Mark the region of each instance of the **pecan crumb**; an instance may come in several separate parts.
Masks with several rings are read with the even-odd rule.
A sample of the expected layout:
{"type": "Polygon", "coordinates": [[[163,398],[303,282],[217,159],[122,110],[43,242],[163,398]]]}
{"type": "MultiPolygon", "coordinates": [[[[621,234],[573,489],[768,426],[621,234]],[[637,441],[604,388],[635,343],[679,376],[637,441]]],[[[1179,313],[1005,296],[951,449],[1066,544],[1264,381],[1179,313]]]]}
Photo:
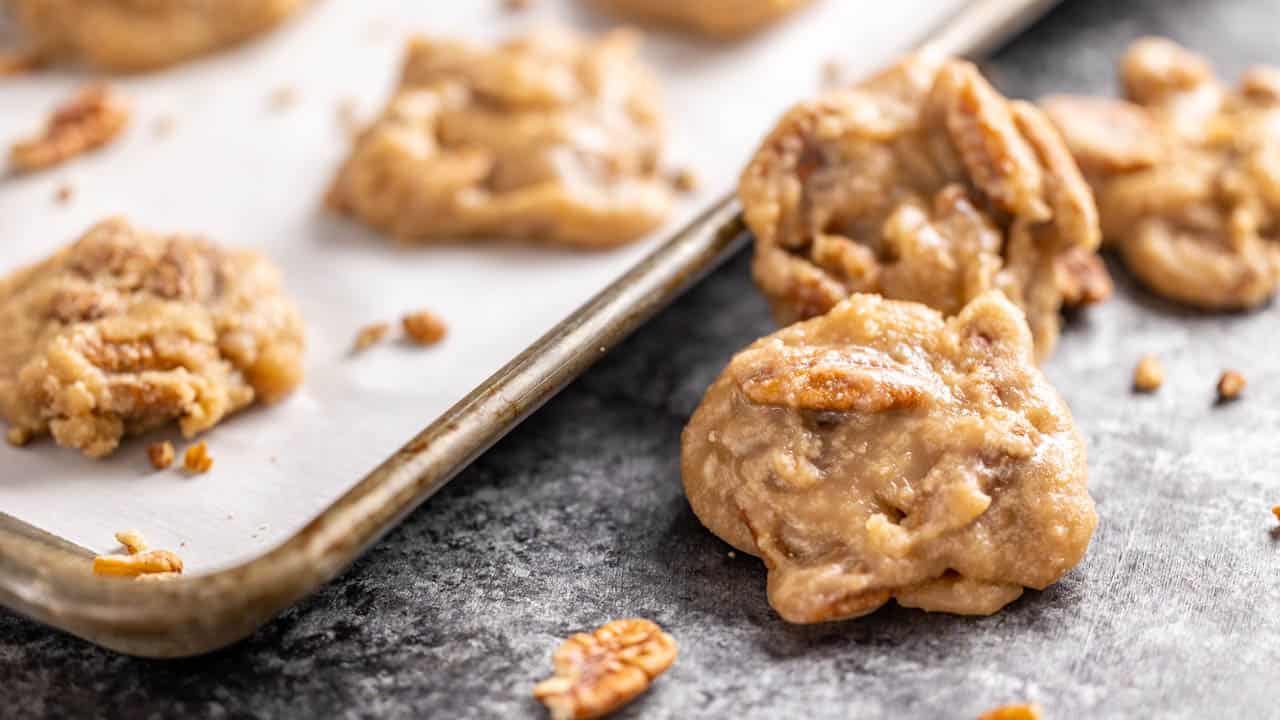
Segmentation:
{"type": "Polygon", "coordinates": [[[1156,392],[1164,382],[1164,370],[1159,360],[1155,355],[1147,354],[1140,359],[1135,369],[1133,383],[1135,390],[1142,392],[1156,392]]]}
{"type": "Polygon", "coordinates": [[[146,452],[153,467],[158,470],[162,470],[171,466],[175,458],[175,450],[172,444],[167,441],[150,444],[146,452]]]}
{"type": "Polygon", "coordinates": [[[447,326],[439,317],[427,310],[420,310],[405,315],[402,319],[402,325],[406,336],[416,344],[424,346],[434,345],[442,340],[447,334],[447,326]]]}
{"type": "Polygon", "coordinates": [[[271,95],[269,99],[269,105],[272,110],[279,111],[287,110],[297,104],[299,97],[298,91],[294,88],[286,86],[277,89],[271,95]]]}
{"type": "Polygon", "coordinates": [[[686,167],[678,170],[672,175],[671,182],[672,186],[679,192],[684,193],[691,193],[696,191],[700,185],[700,179],[696,171],[691,168],[686,167]]]}
{"type": "Polygon", "coordinates": [[[131,529],[115,533],[115,538],[125,547],[127,554],[109,554],[95,557],[93,563],[93,573],[98,575],[141,578],[147,576],[175,577],[183,571],[183,562],[176,554],[166,550],[148,550],[146,542],[139,531],[131,529]]]}
{"type": "Polygon", "coordinates": [[[120,134],[130,120],[128,106],[105,83],[95,83],[83,87],[73,98],[56,109],[48,119],[40,135],[15,143],[10,150],[10,163],[16,170],[29,172],[57,165],[78,155],[105,145],[120,134]]]}
{"type": "Polygon", "coordinates": [[[74,196],[74,186],[69,183],[64,183],[55,190],[54,199],[57,204],[67,204],[74,196]]]}
{"type": "Polygon", "coordinates": [[[1243,391],[1247,383],[1246,379],[1240,372],[1233,370],[1225,370],[1221,375],[1217,385],[1218,402],[1228,402],[1237,399],[1243,391]]]}
{"type": "Polygon", "coordinates": [[[214,461],[208,452],[207,442],[202,441],[188,447],[184,454],[183,463],[186,470],[192,473],[198,474],[207,472],[212,468],[214,461]]]}
{"type": "Polygon", "coordinates": [[[978,720],[1041,720],[1042,714],[1041,708],[1035,704],[1018,704],[998,707],[988,711],[979,716],[978,720]]]}
{"type": "Polygon", "coordinates": [[[1272,512],[1279,522],[1280,520],[1280,505],[1272,506],[1272,512]]]}
{"type": "Polygon", "coordinates": [[[360,329],[356,337],[354,344],[354,352],[361,352],[384,340],[390,330],[390,324],[385,322],[378,322],[366,326],[360,329]]]}
{"type": "Polygon", "coordinates": [[[151,574],[170,573],[182,573],[182,560],[175,554],[166,550],[150,550],[138,554],[122,555],[105,555],[94,557],[93,573],[97,575],[135,577],[151,574]]]}
{"type": "Polygon", "coordinates": [[[533,4],[533,0],[503,0],[503,6],[505,10],[514,12],[529,9],[533,4]]]}
{"type": "Polygon", "coordinates": [[[26,428],[16,427],[10,427],[6,434],[6,438],[7,442],[16,447],[22,447],[29,443],[32,438],[32,432],[26,428]]]}
{"type": "Polygon", "coordinates": [[[643,692],[653,680],[674,662],[678,651],[675,640],[654,623],[644,619],[627,619],[608,622],[591,634],[578,633],[566,640],[552,657],[556,675],[535,685],[533,696],[549,708],[553,720],[569,720],[600,717],[620,708],[643,692]]]}
{"type": "Polygon", "coordinates": [[[145,551],[149,548],[141,532],[135,529],[129,529],[115,533],[114,537],[126,550],[129,555],[135,555],[145,551]]]}

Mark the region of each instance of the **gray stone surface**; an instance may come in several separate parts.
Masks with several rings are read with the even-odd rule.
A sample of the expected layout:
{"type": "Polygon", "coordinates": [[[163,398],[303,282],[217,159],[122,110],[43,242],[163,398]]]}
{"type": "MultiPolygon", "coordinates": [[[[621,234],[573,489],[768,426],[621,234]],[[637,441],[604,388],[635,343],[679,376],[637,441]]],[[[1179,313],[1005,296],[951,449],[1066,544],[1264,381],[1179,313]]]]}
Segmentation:
{"type": "MultiPolygon", "coordinates": [[[[179,662],[140,661],[112,654],[0,611],[0,717],[542,717],[529,692],[561,636],[617,616],[642,615],[663,623],[683,645],[679,662],[623,718],[966,718],[999,703],[1029,699],[1044,704],[1049,717],[1258,717],[1274,715],[1274,684],[1280,677],[1280,552],[1269,507],[1280,500],[1280,378],[1276,307],[1250,315],[1212,316],[1181,311],[1136,289],[1120,270],[1118,298],[1072,324],[1049,368],[1089,440],[1092,488],[1102,520],[1086,560],[1059,585],[1024,597],[996,616],[974,620],[891,608],[852,622],[797,628],[780,622],[765,602],[761,563],[729,549],[701,528],[683,500],[678,472],[678,433],[700,395],[734,350],[772,329],[763,304],[748,282],[746,258],[740,256],[622,346],[414,514],[345,575],[238,646],[207,657],[179,662]],[[1144,350],[1161,354],[1169,381],[1155,397],[1129,392],[1132,365],[1144,350]],[[1243,370],[1252,383],[1239,403],[1215,408],[1213,387],[1220,369],[1243,370]]],[[[1139,33],[1166,33],[1211,53],[1232,72],[1253,60],[1279,61],[1280,2],[1073,0],[998,56],[990,70],[1010,93],[1031,96],[1056,89],[1109,91],[1116,52],[1139,33]]]]}

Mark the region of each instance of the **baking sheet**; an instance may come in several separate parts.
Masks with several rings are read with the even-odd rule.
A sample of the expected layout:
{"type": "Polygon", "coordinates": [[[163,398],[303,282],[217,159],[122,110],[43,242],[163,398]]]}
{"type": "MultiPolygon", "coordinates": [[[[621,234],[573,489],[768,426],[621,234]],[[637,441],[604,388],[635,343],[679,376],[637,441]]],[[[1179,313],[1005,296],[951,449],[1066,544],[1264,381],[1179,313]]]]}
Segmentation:
{"type": "MultiPolygon", "coordinates": [[[[141,528],[154,546],[180,550],[189,572],[200,573],[246,561],[285,540],[439,414],[651,250],[664,233],[616,252],[591,253],[485,244],[407,249],[394,247],[368,228],[322,213],[319,199],[349,144],[337,108],[351,99],[366,119],[377,112],[392,86],[407,33],[426,32],[490,40],[539,24],[558,23],[599,30],[613,23],[574,0],[544,0],[529,11],[509,13],[498,0],[439,2],[326,0],[261,42],[166,72],[115,81],[134,104],[134,125],[121,141],[101,152],[41,174],[0,180],[0,271],[43,258],[105,216],[121,213],[151,230],[200,232],[225,243],[260,249],[279,263],[308,323],[308,379],[300,391],[280,405],[241,413],[205,435],[216,463],[211,473],[190,477],[175,470],[152,472],[145,456],[146,441],[130,441],[108,461],[92,461],[44,441],[22,450],[0,444],[0,511],[95,551],[113,550],[112,533],[127,527],[141,528]],[[353,358],[348,352],[358,327],[421,307],[428,307],[448,320],[451,335],[438,347],[418,350],[392,341],[353,358]],[[272,95],[285,88],[297,96],[293,106],[273,108],[272,95]],[[75,196],[66,207],[54,203],[55,190],[69,182],[75,196]]],[[[731,45],[660,32],[649,35],[644,54],[664,78],[671,129],[669,164],[694,167],[704,180],[699,192],[685,200],[664,232],[669,233],[731,187],[744,160],[781,110],[818,89],[823,62],[839,58],[851,74],[873,69],[962,5],[964,0],[914,0],[881,5],[829,0],[746,42],[731,45]]],[[[86,76],[75,71],[53,71],[0,84],[0,143],[29,134],[86,76]]]]}

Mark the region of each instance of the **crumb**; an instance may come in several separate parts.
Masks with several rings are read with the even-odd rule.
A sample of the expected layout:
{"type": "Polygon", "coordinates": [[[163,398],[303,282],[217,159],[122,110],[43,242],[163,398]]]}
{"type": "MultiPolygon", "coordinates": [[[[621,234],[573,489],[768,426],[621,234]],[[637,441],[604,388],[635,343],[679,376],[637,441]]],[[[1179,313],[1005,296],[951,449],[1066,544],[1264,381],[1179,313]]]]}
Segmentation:
{"type": "Polygon", "coordinates": [[[152,133],[155,138],[165,138],[171,136],[176,126],[176,121],[174,117],[170,115],[161,115],[154,120],[152,127],[152,133]]]}
{"type": "Polygon", "coordinates": [[[32,434],[28,429],[19,427],[12,427],[7,431],[6,438],[7,442],[16,447],[21,447],[27,445],[32,438],[32,434]]]}
{"type": "Polygon", "coordinates": [[[185,469],[192,473],[199,474],[208,472],[212,467],[214,463],[213,458],[209,455],[206,441],[202,441],[188,447],[184,454],[183,463],[185,469]]]}
{"type": "Polygon", "coordinates": [[[1041,708],[1035,704],[1018,704],[1016,705],[1008,705],[992,709],[979,716],[978,720],[1041,720],[1042,716],[1041,708]]]}
{"type": "Polygon", "coordinates": [[[171,466],[175,458],[175,450],[172,444],[167,441],[150,444],[146,452],[153,467],[158,470],[162,470],[171,466]]]}
{"type": "Polygon", "coordinates": [[[299,93],[295,88],[284,86],[274,91],[269,98],[269,105],[272,110],[277,111],[283,111],[292,107],[297,104],[299,97],[299,93]]]}
{"type": "Polygon", "coordinates": [[[45,126],[38,136],[16,142],[11,148],[9,159],[11,166],[20,171],[29,172],[54,166],[84,153],[104,146],[117,137],[128,123],[130,113],[127,105],[105,83],[95,83],[82,87],[73,98],[58,107],[46,121],[45,126]]]}
{"type": "Polygon", "coordinates": [[[447,334],[447,326],[442,320],[428,310],[420,310],[406,315],[402,319],[402,325],[406,336],[416,344],[424,346],[434,345],[442,340],[447,334]]]}
{"type": "Polygon", "coordinates": [[[671,181],[673,188],[682,193],[691,193],[696,191],[700,185],[700,179],[697,173],[691,168],[686,167],[678,170],[672,175],[671,181]]]}
{"type": "Polygon", "coordinates": [[[1241,394],[1247,384],[1246,378],[1240,373],[1234,370],[1224,370],[1217,384],[1218,402],[1229,402],[1237,399],[1241,394]]]}
{"type": "Polygon", "coordinates": [[[345,133],[354,136],[358,134],[361,129],[361,122],[359,118],[358,105],[356,101],[352,98],[344,98],[339,101],[337,108],[337,118],[339,126],[345,133]]]}
{"type": "Polygon", "coordinates": [[[827,88],[836,87],[844,83],[846,73],[846,69],[844,65],[841,61],[834,59],[830,59],[823,63],[821,71],[821,77],[822,85],[827,88]]]}
{"type": "Polygon", "coordinates": [[[735,552],[731,550],[727,554],[730,559],[732,559],[736,558],[736,554],[735,552]]]}
{"type": "Polygon", "coordinates": [[[140,532],[132,529],[115,533],[115,538],[126,549],[126,554],[110,554],[95,557],[93,563],[93,573],[97,575],[130,577],[154,579],[177,577],[183,570],[182,560],[175,554],[166,550],[149,550],[146,541],[140,532]]]}
{"type": "Polygon", "coordinates": [[[64,205],[70,202],[74,195],[74,187],[69,183],[63,183],[55,190],[54,199],[56,203],[64,205]]]}
{"type": "Polygon", "coordinates": [[[47,63],[47,57],[43,54],[33,50],[25,50],[21,51],[0,51],[0,77],[10,77],[25,74],[43,68],[47,63]]]}
{"type": "Polygon", "coordinates": [[[1279,522],[1280,520],[1280,505],[1272,506],[1272,512],[1279,522]]]}
{"type": "Polygon", "coordinates": [[[355,339],[353,351],[358,353],[363,351],[384,340],[390,329],[390,324],[385,322],[378,322],[366,326],[360,329],[355,339]]]}
{"type": "Polygon", "coordinates": [[[1156,392],[1164,382],[1164,370],[1159,360],[1155,355],[1147,354],[1140,359],[1134,371],[1133,386],[1138,392],[1156,392]]]}
{"type": "Polygon", "coordinates": [[[502,0],[503,8],[508,11],[515,12],[529,9],[533,4],[533,0],[502,0]]]}
{"type": "Polygon", "coordinates": [[[126,550],[128,554],[132,555],[147,551],[147,544],[140,531],[133,529],[129,529],[115,533],[114,537],[126,550]]]}

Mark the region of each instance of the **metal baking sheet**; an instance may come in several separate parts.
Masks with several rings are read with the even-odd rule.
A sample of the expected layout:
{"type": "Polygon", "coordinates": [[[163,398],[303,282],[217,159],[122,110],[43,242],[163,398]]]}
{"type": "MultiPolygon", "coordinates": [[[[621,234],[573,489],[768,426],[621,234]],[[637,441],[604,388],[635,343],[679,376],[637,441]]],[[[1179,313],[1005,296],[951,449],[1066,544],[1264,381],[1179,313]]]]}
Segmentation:
{"type": "MultiPolygon", "coordinates": [[[[235,416],[206,435],[217,464],[210,474],[194,477],[149,469],[144,442],[129,442],[109,461],[88,460],[45,441],[23,450],[0,444],[0,511],[83,547],[102,552],[113,548],[112,533],[125,527],[141,528],[155,546],[179,549],[191,574],[245,562],[285,540],[432,420],[654,248],[662,234],[616,252],[596,253],[484,244],[408,249],[394,247],[368,228],[322,213],[319,199],[349,143],[338,118],[338,106],[350,97],[367,117],[379,109],[397,74],[404,36],[413,31],[488,40],[552,21],[598,31],[612,22],[568,0],[538,3],[533,11],[511,13],[499,2],[424,3],[385,0],[376,2],[322,2],[262,41],[163,73],[113,80],[134,105],[134,125],[117,144],[60,168],[0,182],[0,270],[8,271],[49,254],[107,215],[122,214],[148,229],[199,232],[226,243],[257,248],[277,261],[308,322],[308,381],[288,402],[235,416]],[[444,316],[452,330],[445,344],[426,351],[391,342],[354,358],[347,353],[357,328],[423,306],[444,316]],[[271,96],[286,87],[298,98],[290,108],[273,108],[271,96]],[[54,203],[54,192],[68,182],[76,193],[66,208],[54,203]],[[172,121],[172,132],[160,137],[155,126],[172,121]]],[[[743,160],[780,109],[817,88],[822,61],[839,56],[856,72],[882,62],[961,4],[955,1],[917,0],[869,7],[862,3],[829,2],[799,13],[774,30],[738,44],[713,43],[659,32],[648,37],[644,55],[663,75],[670,114],[670,163],[694,167],[707,182],[675,213],[666,235],[731,187],[743,160]]],[[[85,73],[58,70],[6,81],[0,92],[0,140],[11,141],[37,128],[47,111],[85,79],[85,73]]]]}

